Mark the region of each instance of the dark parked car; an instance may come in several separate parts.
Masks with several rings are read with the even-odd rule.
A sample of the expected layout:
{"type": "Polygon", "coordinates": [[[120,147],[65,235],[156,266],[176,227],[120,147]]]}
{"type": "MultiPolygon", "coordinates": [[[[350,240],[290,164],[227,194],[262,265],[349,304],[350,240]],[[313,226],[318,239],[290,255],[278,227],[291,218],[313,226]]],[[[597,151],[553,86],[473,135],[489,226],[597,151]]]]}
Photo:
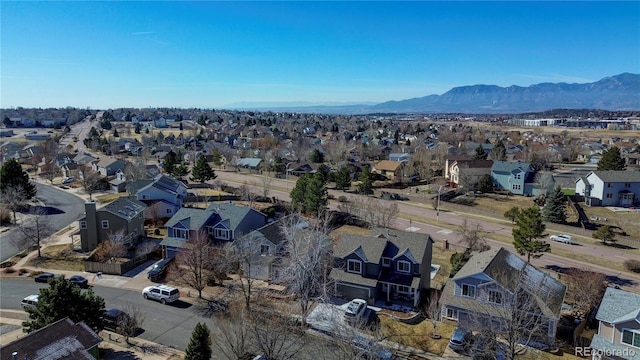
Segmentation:
{"type": "Polygon", "coordinates": [[[82,288],[87,288],[88,286],[88,280],[85,278],[79,275],[72,275],[68,280],[74,284],[75,284],[82,288]]]}
{"type": "Polygon", "coordinates": [[[173,258],[168,258],[160,261],[156,264],[153,267],[148,273],[147,275],[148,279],[155,282],[160,280],[165,274],[170,264],[173,260],[173,258]]]}
{"type": "Polygon", "coordinates": [[[111,309],[106,312],[104,317],[103,324],[104,329],[120,333],[127,324],[130,318],[128,314],[121,310],[117,309],[111,309]]]}
{"type": "Polygon", "coordinates": [[[55,277],[55,275],[51,273],[45,272],[46,273],[39,274],[35,276],[34,277],[35,282],[42,283],[48,283],[49,279],[51,279],[55,277]]]}

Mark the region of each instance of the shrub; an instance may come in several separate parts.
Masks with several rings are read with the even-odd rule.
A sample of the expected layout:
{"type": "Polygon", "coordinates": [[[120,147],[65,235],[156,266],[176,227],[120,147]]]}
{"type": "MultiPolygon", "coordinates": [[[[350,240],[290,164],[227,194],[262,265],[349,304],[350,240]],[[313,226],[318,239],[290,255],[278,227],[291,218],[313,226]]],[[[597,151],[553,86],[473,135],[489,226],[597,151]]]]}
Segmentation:
{"type": "Polygon", "coordinates": [[[160,229],[156,228],[154,231],[154,235],[160,235],[160,229]]]}
{"type": "Polygon", "coordinates": [[[22,274],[28,273],[28,270],[24,269],[25,268],[21,268],[18,270],[18,274],[20,275],[24,275],[22,274]]]}
{"type": "Polygon", "coordinates": [[[345,196],[339,196],[338,199],[339,202],[344,203],[348,202],[348,198],[345,196]]]}
{"type": "Polygon", "coordinates": [[[6,267],[8,268],[5,268],[3,272],[6,274],[11,274],[16,272],[16,270],[15,269],[11,267],[6,267]]]}
{"type": "Polygon", "coordinates": [[[627,260],[623,263],[626,269],[633,272],[638,273],[640,273],[640,260],[628,259],[630,260],[627,260]]]}
{"type": "Polygon", "coordinates": [[[9,268],[15,265],[15,261],[10,260],[6,260],[8,261],[3,262],[0,264],[0,268],[9,268]]]}
{"type": "Polygon", "coordinates": [[[11,224],[13,219],[11,213],[8,209],[4,208],[0,208],[0,223],[3,224],[11,224]]]}

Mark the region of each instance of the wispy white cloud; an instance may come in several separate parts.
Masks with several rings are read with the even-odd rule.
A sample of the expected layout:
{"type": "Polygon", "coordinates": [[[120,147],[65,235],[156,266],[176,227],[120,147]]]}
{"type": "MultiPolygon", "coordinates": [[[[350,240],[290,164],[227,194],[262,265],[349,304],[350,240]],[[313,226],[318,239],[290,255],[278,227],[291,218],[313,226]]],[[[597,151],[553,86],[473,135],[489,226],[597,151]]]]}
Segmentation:
{"type": "Polygon", "coordinates": [[[131,35],[146,35],[155,34],[155,32],[149,31],[141,31],[139,32],[132,32],[131,35]]]}

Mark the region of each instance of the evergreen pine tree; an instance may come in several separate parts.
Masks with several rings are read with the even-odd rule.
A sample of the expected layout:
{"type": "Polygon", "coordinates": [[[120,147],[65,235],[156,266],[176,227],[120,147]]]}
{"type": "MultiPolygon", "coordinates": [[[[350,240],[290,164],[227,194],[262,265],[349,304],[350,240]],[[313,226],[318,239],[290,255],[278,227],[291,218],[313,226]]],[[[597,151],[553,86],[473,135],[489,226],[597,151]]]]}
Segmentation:
{"type": "Polygon", "coordinates": [[[10,159],[4,163],[0,169],[0,193],[1,193],[10,188],[21,189],[26,199],[31,199],[36,195],[37,191],[36,186],[30,182],[29,176],[22,168],[22,167],[18,161],[14,159],[10,159]]]}
{"type": "Polygon", "coordinates": [[[545,205],[543,211],[543,220],[555,223],[565,223],[567,218],[566,211],[566,197],[559,186],[550,193],[546,200],[545,205]]]}
{"type": "Polygon", "coordinates": [[[298,211],[305,212],[305,193],[306,195],[308,185],[311,179],[310,174],[304,174],[299,177],[294,188],[292,190],[290,194],[292,208],[298,211]]]}
{"type": "Polygon", "coordinates": [[[198,323],[195,327],[193,331],[188,345],[185,351],[185,360],[210,360],[212,355],[210,331],[206,324],[202,323],[198,323]]]}
{"type": "Polygon", "coordinates": [[[324,153],[317,149],[314,149],[310,157],[310,161],[314,163],[323,163],[324,161],[324,153]]]}
{"type": "Polygon", "coordinates": [[[217,176],[206,160],[206,158],[204,155],[200,155],[197,160],[196,163],[193,167],[191,173],[191,180],[200,182],[201,184],[209,180],[215,179],[217,176]]]}
{"type": "Polygon", "coordinates": [[[527,255],[527,262],[530,262],[531,257],[537,258],[541,257],[544,253],[550,251],[550,244],[539,239],[546,237],[544,233],[546,228],[542,220],[542,216],[538,206],[532,206],[520,212],[516,219],[516,227],[513,228],[512,232],[514,239],[513,244],[520,255],[527,255]]]}
{"type": "Polygon", "coordinates": [[[506,159],[506,148],[502,139],[500,139],[495,145],[491,152],[491,159],[499,161],[505,161],[506,159]]]}
{"type": "Polygon", "coordinates": [[[615,146],[604,152],[600,160],[597,165],[597,171],[618,170],[625,170],[626,166],[625,161],[621,156],[619,148],[615,146]]]}
{"type": "Polygon", "coordinates": [[[608,241],[609,242],[613,243],[617,240],[615,238],[615,234],[613,231],[610,226],[606,225],[602,226],[592,234],[592,238],[600,240],[606,245],[608,241]]]}
{"type": "Polygon", "coordinates": [[[223,161],[222,160],[222,156],[219,150],[218,149],[214,149],[212,153],[212,161],[215,166],[221,166],[223,161]]]}
{"type": "Polygon", "coordinates": [[[348,189],[351,185],[351,175],[349,170],[346,166],[342,166],[337,173],[335,178],[336,186],[337,189],[348,189]]]}
{"type": "Polygon", "coordinates": [[[489,193],[493,192],[493,180],[490,174],[484,174],[480,179],[477,186],[479,191],[483,193],[489,193]]]}
{"type": "Polygon", "coordinates": [[[176,153],[171,150],[167,154],[164,158],[163,161],[163,165],[164,171],[168,174],[173,174],[175,168],[178,163],[178,159],[176,153]]]}
{"type": "Polygon", "coordinates": [[[40,289],[37,305],[33,307],[24,308],[30,318],[21,324],[25,327],[26,332],[31,332],[41,328],[68,316],[75,323],[83,320],[91,329],[98,329],[102,327],[102,320],[105,310],[105,303],[102,297],[96,295],[91,288],[83,292],[77,285],[70,282],[63,276],[49,280],[49,286],[40,289]]]}
{"type": "Polygon", "coordinates": [[[311,178],[308,183],[306,189],[306,194],[304,200],[305,204],[304,208],[306,213],[317,215],[323,211],[328,206],[328,193],[322,172],[318,171],[311,178]]]}
{"type": "Polygon", "coordinates": [[[360,184],[358,185],[358,189],[361,194],[368,194],[372,193],[373,183],[373,178],[368,165],[364,165],[361,173],[359,179],[360,184]]]}
{"type": "Polygon", "coordinates": [[[488,155],[485,151],[481,144],[479,144],[475,151],[475,153],[473,157],[474,160],[483,160],[487,159],[488,155]]]}

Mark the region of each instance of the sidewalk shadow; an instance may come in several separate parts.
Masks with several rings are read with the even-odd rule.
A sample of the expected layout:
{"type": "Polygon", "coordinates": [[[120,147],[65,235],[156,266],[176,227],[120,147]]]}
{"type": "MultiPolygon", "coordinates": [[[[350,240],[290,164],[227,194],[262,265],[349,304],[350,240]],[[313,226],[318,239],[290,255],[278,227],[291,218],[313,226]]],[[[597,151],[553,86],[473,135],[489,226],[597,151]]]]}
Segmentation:
{"type": "Polygon", "coordinates": [[[125,273],[121,276],[132,278],[143,272],[143,271],[157,261],[158,260],[148,260],[140,265],[125,273]]]}

